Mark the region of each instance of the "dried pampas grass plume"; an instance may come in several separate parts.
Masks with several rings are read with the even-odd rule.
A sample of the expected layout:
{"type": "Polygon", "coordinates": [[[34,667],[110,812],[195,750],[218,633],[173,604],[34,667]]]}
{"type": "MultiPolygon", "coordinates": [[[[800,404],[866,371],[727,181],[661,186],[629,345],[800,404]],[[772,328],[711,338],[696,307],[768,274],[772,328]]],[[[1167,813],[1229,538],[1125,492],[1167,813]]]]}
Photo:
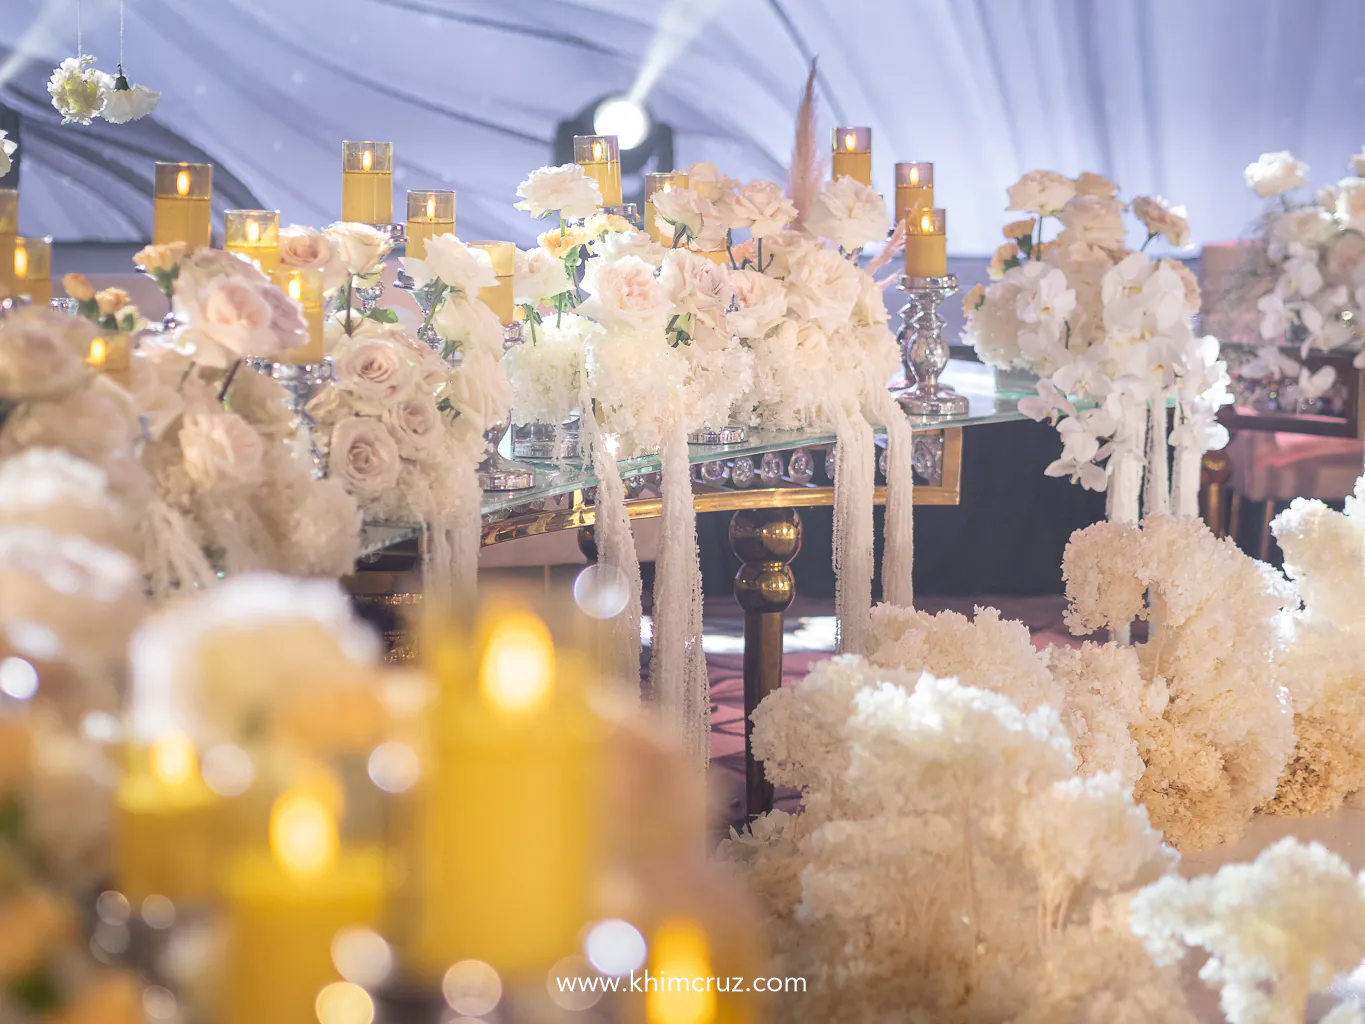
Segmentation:
{"type": "MultiPolygon", "coordinates": [[[[905,223],[903,220],[897,224],[893,233],[880,253],[870,261],[867,267],[867,271],[875,276],[880,269],[887,264],[903,250],[905,242],[905,223]]],[[[883,287],[892,278],[889,277],[880,282],[883,287]]]]}
{"type": "Polygon", "coordinates": [[[815,134],[815,108],[814,89],[818,61],[813,58],[797,114],[794,144],[787,191],[797,210],[793,226],[799,228],[803,226],[821,186],[823,162],[818,156],[815,134]]]}

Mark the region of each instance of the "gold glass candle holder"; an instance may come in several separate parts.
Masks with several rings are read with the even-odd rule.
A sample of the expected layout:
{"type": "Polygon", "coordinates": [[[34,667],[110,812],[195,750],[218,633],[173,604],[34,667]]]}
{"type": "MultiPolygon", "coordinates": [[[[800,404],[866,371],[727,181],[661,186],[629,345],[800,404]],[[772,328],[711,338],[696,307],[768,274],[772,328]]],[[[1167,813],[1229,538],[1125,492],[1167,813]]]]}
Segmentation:
{"type": "Polygon", "coordinates": [[[292,365],[314,365],[322,363],[324,355],[323,342],[324,315],[323,270],[319,268],[301,268],[277,266],[271,273],[271,281],[301,306],[307,326],[307,341],[302,345],[289,351],[278,361],[292,365]]]}
{"type": "Polygon", "coordinates": [[[478,298],[493,311],[504,325],[512,324],[514,312],[514,282],[516,247],[511,241],[480,240],[469,243],[471,247],[483,250],[490,258],[497,281],[494,285],[480,290],[478,298]]]}
{"type": "Polygon", "coordinates": [[[131,365],[131,338],[125,334],[94,337],[90,342],[84,364],[91,369],[105,374],[124,386],[128,387],[131,365]]]}
{"type": "Polygon", "coordinates": [[[154,226],[153,240],[157,245],[183,241],[191,251],[211,244],[212,165],[207,164],[157,162],[155,171],[154,226]]]}
{"type": "Polygon", "coordinates": [[[47,308],[51,302],[52,237],[17,237],[14,242],[13,264],[16,294],[28,296],[32,305],[47,308]]]}
{"type": "Polygon", "coordinates": [[[690,175],[685,172],[673,171],[647,174],[645,179],[644,212],[644,221],[645,229],[651,239],[657,242],[661,241],[659,229],[655,219],[655,209],[651,198],[657,193],[665,193],[680,189],[690,188],[690,175]]]}
{"type": "Polygon", "coordinates": [[[275,210],[229,210],[224,212],[224,248],[256,262],[262,271],[268,274],[279,262],[279,212],[275,210]]]}
{"type": "Polygon", "coordinates": [[[895,224],[903,222],[911,211],[934,208],[933,164],[929,162],[901,162],[895,164],[895,224]]]}
{"type": "Polygon", "coordinates": [[[600,189],[603,207],[616,207],[622,204],[621,172],[618,140],[616,136],[590,136],[574,136],[574,160],[588,176],[595,179],[600,189]]]}
{"type": "Polygon", "coordinates": [[[840,126],[833,129],[832,150],[832,181],[847,176],[867,185],[872,185],[871,127],[840,126]]]}
{"type": "Polygon", "coordinates": [[[0,299],[16,294],[15,261],[15,250],[18,220],[18,191],[13,189],[0,189],[0,299]]]}
{"type": "Polygon", "coordinates": [[[416,258],[424,258],[428,238],[455,233],[456,192],[448,190],[411,190],[407,192],[406,247],[406,256],[416,258]]]}
{"type": "Polygon", "coordinates": [[[341,219],[346,222],[374,224],[387,224],[393,221],[392,185],[393,153],[392,142],[344,141],[343,146],[343,187],[341,219]]]}
{"type": "Polygon", "coordinates": [[[906,221],[904,257],[905,275],[915,277],[942,277],[947,275],[946,256],[946,211],[942,209],[917,210],[906,221]]]}

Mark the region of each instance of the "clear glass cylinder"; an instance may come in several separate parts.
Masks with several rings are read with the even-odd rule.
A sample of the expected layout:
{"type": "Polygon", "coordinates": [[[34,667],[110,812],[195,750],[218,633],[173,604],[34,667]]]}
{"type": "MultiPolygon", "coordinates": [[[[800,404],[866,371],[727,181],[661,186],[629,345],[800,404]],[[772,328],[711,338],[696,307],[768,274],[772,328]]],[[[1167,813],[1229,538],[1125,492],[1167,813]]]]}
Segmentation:
{"type": "Polygon", "coordinates": [[[17,237],[14,242],[13,266],[17,294],[27,294],[34,306],[47,307],[51,302],[52,237],[17,237]]]}
{"type": "Polygon", "coordinates": [[[343,177],[342,220],[346,222],[377,224],[387,224],[393,221],[392,187],[393,145],[388,142],[358,141],[343,141],[343,177]]]}
{"type": "Polygon", "coordinates": [[[588,176],[597,181],[601,193],[603,206],[613,207],[622,205],[622,192],[619,147],[617,136],[574,136],[574,160],[588,176]]]}
{"type": "Polygon", "coordinates": [[[277,267],[271,273],[271,281],[301,306],[307,326],[307,341],[302,345],[287,351],[279,362],[295,365],[314,365],[323,362],[324,299],[323,290],[323,269],[317,268],[277,267]]]}
{"type": "Polygon", "coordinates": [[[657,242],[661,241],[658,227],[655,218],[655,210],[651,198],[657,193],[690,188],[690,174],[679,171],[647,173],[645,178],[644,209],[644,227],[650,238],[657,242]]]}
{"type": "Polygon", "coordinates": [[[512,323],[514,312],[514,283],[516,247],[511,241],[481,240],[468,243],[471,247],[479,249],[488,254],[497,280],[493,286],[479,290],[479,299],[493,311],[504,325],[512,323]]]}
{"type": "Polygon", "coordinates": [[[269,273],[279,262],[279,210],[229,210],[224,212],[224,248],[257,262],[263,272],[269,273]]]}
{"type": "Polygon", "coordinates": [[[427,239],[441,235],[455,233],[456,211],[456,192],[449,190],[411,190],[407,192],[406,235],[406,256],[424,258],[427,239]]]}
{"type": "Polygon", "coordinates": [[[155,169],[154,219],[153,241],[157,244],[184,242],[190,250],[211,245],[212,165],[181,162],[157,162],[155,169]]]}
{"type": "Polygon", "coordinates": [[[901,162],[895,164],[895,223],[900,224],[912,210],[934,209],[933,164],[929,162],[901,162]]]}
{"type": "Polygon", "coordinates": [[[841,126],[833,128],[832,139],[832,181],[847,176],[869,186],[872,180],[871,157],[871,128],[864,126],[841,126]]]}
{"type": "Polygon", "coordinates": [[[914,215],[907,217],[904,254],[906,275],[916,277],[946,277],[946,211],[941,209],[915,211],[914,215]]]}

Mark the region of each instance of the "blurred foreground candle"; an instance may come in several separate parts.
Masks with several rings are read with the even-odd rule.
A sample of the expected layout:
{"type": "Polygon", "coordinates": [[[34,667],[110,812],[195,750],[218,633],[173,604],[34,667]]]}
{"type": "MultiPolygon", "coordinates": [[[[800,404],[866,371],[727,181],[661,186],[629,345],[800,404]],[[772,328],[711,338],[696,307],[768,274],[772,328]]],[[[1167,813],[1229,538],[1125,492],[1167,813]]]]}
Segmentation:
{"type": "Polygon", "coordinates": [[[946,212],[942,209],[916,210],[907,218],[904,255],[905,275],[916,277],[942,277],[947,274],[946,261],[946,212]]]}
{"type": "Polygon", "coordinates": [[[256,262],[262,271],[269,274],[279,262],[279,212],[275,210],[229,210],[224,212],[224,248],[256,262]]]}
{"type": "Polygon", "coordinates": [[[0,299],[16,294],[15,283],[15,250],[18,221],[18,191],[13,189],[0,189],[0,299]]]}
{"type": "Polygon", "coordinates": [[[342,221],[372,224],[389,224],[393,219],[392,198],[392,171],[393,143],[364,141],[344,141],[343,146],[343,172],[342,221]]]}
{"type": "Polygon", "coordinates": [[[606,207],[622,206],[622,193],[619,148],[617,136],[574,136],[574,160],[588,176],[597,181],[602,198],[602,205],[606,207]]]}
{"type": "Polygon", "coordinates": [[[896,190],[895,195],[895,225],[902,223],[911,211],[934,209],[933,164],[928,162],[902,162],[895,165],[896,190]]]}
{"type": "Polygon", "coordinates": [[[157,162],[155,169],[154,229],[153,240],[157,245],[183,241],[191,251],[211,244],[212,166],[208,164],[157,162]]]}
{"type": "Polygon", "coordinates": [[[471,247],[483,250],[490,258],[497,281],[495,285],[480,290],[478,298],[496,314],[504,325],[512,324],[514,311],[514,283],[516,247],[511,241],[470,241],[471,247]]]}
{"type": "Polygon", "coordinates": [[[386,893],[384,854],[379,846],[350,847],[340,844],[335,816],[327,798],[316,786],[300,784],[283,792],[271,806],[268,848],[244,849],[232,859],[222,880],[228,925],[225,976],[220,979],[223,1005],[216,1019],[226,1024],[294,1024],[318,1019],[314,1009],[323,988],[338,978],[331,957],[332,939],[347,926],[376,924],[386,893]]]}
{"type": "Polygon", "coordinates": [[[456,193],[449,190],[414,190],[407,193],[406,256],[416,258],[424,258],[427,238],[455,233],[456,193]]]}
{"type": "Polygon", "coordinates": [[[545,622],[523,606],[484,610],[472,639],[453,614],[431,619],[424,640],[426,656],[441,693],[431,721],[433,766],[419,799],[414,876],[417,920],[409,938],[412,965],[428,980],[440,978],[452,964],[469,959],[483,961],[508,978],[536,976],[574,950],[577,934],[588,919],[601,840],[599,790],[606,727],[590,712],[584,695],[586,673],[574,652],[557,652],[545,622]]]}
{"type": "Polygon", "coordinates": [[[288,351],[280,361],[292,365],[313,365],[322,363],[324,358],[323,343],[324,319],[323,270],[319,268],[276,267],[271,273],[271,281],[301,306],[308,329],[308,339],[305,344],[288,351]]]}
{"type": "Polygon", "coordinates": [[[214,850],[217,842],[213,827],[220,802],[202,779],[193,742],[183,733],[167,732],[145,749],[131,749],[129,771],[119,785],[116,796],[115,859],[116,886],[135,906],[150,895],[160,894],[181,905],[205,902],[213,893],[214,850]]]}
{"type": "Polygon", "coordinates": [[[109,376],[126,388],[130,383],[131,357],[131,341],[129,336],[125,334],[99,336],[91,340],[85,361],[86,366],[109,376]]]}
{"type": "MultiPolygon", "coordinates": [[[[655,209],[651,200],[653,195],[660,192],[666,193],[678,189],[687,189],[690,185],[690,175],[685,172],[666,172],[650,173],[646,175],[645,191],[644,222],[645,229],[651,239],[657,242],[661,241],[658,227],[655,220],[655,209]]],[[[671,244],[671,236],[666,242],[671,244]]]]}
{"type": "MultiPolygon", "coordinates": [[[[707,978],[713,975],[710,948],[705,932],[696,922],[684,919],[663,921],[649,942],[648,974],[660,978],[707,978]]],[[[686,986],[661,985],[644,996],[647,1024],[709,1024],[717,1019],[718,1001],[716,992],[708,985],[703,989],[686,986]]]]}
{"type": "Polygon", "coordinates": [[[847,176],[869,186],[872,181],[871,127],[844,127],[833,128],[832,157],[832,181],[847,176]]]}
{"type": "Polygon", "coordinates": [[[17,294],[28,295],[33,306],[49,307],[51,296],[52,237],[20,237],[15,240],[14,258],[13,262],[17,294]]]}

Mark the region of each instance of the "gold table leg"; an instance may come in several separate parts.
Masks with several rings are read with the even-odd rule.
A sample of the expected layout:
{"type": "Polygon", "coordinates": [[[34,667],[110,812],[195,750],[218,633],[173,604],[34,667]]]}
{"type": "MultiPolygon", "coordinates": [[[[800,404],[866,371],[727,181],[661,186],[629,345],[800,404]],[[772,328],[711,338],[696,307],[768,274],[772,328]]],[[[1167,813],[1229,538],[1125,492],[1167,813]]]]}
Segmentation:
{"type": "Polygon", "coordinates": [[[746,800],[746,814],[751,818],[773,809],[773,789],[752,753],[752,713],[765,696],[781,687],[783,655],[783,614],[794,598],[794,578],[789,564],[801,547],[801,522],[795,508],[745,509],[734,513],[729,528],[730,546],[743,563],[734,581],[734,593],[745,614],[743,667],[746,800]]]}

